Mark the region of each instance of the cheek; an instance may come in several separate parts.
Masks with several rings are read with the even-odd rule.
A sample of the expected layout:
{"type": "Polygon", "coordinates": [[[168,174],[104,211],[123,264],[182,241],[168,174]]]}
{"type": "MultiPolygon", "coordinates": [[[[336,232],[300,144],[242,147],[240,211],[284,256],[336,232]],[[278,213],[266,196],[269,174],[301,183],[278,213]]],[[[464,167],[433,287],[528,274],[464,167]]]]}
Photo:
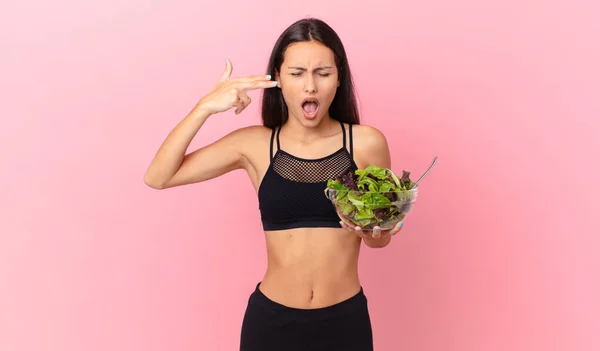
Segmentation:
{"type": "Polygon", "coordinates": [[[328,81],[323,83],[320,89],[322,94],[326,97],[331,100],[333,99],[336,93],[338,88],[337,83],[337,81],[328,81]]]}
{"type": "Polygon", "coordinates": [[[293,102],[292,101],[294,98],[294,94],[290,88],[289,86],[282,84],[282,87],[280,88],[286,105],[290,106],[293,102]]]}
{"type": "Polygon", "coordinates": [[[280,82],[281,87],[280,88],[285,101],[289,104],[290,100],[294,98],[297,93],[298,87],[298,82],[291,79],[281,79],[280,82]]]}

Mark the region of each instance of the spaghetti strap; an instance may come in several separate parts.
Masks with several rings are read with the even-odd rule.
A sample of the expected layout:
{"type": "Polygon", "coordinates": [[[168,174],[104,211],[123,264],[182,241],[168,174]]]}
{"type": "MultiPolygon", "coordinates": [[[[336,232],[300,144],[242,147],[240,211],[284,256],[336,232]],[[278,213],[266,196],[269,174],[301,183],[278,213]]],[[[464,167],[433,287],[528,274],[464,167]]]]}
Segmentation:
{"type": "Polygon", "coordinates": [[[275,128],[273,128],[272,131],[270,139],[270,161],[272,161],[273,157],[273,144],[275,133],[275,128]]]}
{"type": "Polygon", "coordinates": [[[344,123],[340,121],[341,129],[342,127],[343,139],[343,148],[346,148],[346,132],[345,128],[344,123]]]}
{"type": "Polygon", "coordinates": [[[279,137],[281,126],[275,128],[277,128],[276,142],[277,140],[277,150],[280,150],[281,149],[280,145],[280,141],[279,137]]]}
{"type": "Polygon", "coordinates": [[[350,155],[353,159],[353,138],[352,127],[352,123],[349,123],[349,137],[350,151],[350,155]]]}

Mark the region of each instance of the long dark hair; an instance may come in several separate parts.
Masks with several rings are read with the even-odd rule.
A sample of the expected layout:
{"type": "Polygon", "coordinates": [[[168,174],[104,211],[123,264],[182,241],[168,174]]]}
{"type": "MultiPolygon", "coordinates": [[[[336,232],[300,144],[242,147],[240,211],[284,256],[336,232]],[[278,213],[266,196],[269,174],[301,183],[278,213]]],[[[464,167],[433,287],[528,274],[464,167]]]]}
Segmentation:
{"type": "MultiPolygon", "coordinates": [[[[333,51],[338,72],[340,84],[330,107],[329,112],[332,118],[345,123],[356,124],[360,123],[353,81],[344,47],[337,33],[327,24],[321,20],[313,18],[306,18],[297,21],[288,27],[280,36],[274,46],[268,64],[267,73],[274,77],[276,71],[280,73],[284,53],[290,44],[297,42],[314,40],[323,44],[333,51]]],[[[262,96],[262,120],[264,126],[271,128],[283,125],[288,120],[288,109],[280,88],[270,88],[264,90],[262,96]]]]}

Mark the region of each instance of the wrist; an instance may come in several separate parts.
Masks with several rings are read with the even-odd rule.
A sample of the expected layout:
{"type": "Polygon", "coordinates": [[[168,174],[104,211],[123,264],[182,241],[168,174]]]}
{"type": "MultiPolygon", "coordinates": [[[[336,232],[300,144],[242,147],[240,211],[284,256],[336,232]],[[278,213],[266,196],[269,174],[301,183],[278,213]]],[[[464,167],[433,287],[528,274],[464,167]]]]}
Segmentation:
{"type": "Polygon", "coordinates": [[[189,114],[193,119],[198,119],[203,121],[210,117],[214,112],[209,109],[206,105],[199,103],[198,103],[189,114]]]}

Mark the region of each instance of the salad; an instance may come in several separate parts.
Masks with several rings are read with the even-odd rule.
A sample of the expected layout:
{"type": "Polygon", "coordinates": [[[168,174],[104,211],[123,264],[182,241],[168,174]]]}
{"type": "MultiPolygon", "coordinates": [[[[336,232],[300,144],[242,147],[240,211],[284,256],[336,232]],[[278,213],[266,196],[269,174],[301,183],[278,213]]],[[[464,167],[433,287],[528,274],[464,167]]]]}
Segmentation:
{"type": "Polygon", "coordinates": [[[376,226],[386,229],[394,225],[403,219],[412,206],[417,192],[413,191],[414,182],[410,180],[410,172],[403,170],[399,179],[390,169],[371,166],[364,169],[359,169],[328,180],[325,194],[333,203],[342,219],[366,229],[371,229],[376,226]]]}

